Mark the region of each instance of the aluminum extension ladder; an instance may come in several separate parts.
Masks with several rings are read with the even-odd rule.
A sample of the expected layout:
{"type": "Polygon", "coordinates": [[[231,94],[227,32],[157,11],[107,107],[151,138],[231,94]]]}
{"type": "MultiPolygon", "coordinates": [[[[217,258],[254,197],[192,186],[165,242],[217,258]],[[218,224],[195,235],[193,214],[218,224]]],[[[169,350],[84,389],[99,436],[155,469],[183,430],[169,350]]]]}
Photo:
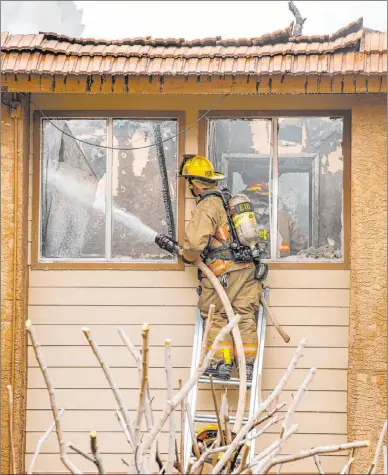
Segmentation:
{"type": "MultiPolygon", "coordinates": [[[[249,418],[254,414],[261,400],[261,388],[265,338],[267,317],[264,308],[260,304],[257,321],[257,333],[259,346],[254,365],[253,378],[252,382],[248,382],[247,387],[250,393],[249,418]]],[[[210,380],[208,376],[201,376],[199,383],[193,387],[188,396],[188,400],[190,407],[192,420],[195,422],[212,423],[217,424],[216,414],[204,414],[197,412],[198,384],[210,384],[210,380]]],[[[191,377],[194,373],[199,363],[201,352],[204,327],[202,318],[198,310],[196,321],[191,368],[191,377]]],[[[192,440],[188,424],[185,424],[185,431],[184,436],[185,446],[184,455],[184,466],[186,469],[192,454],[192,440]]],[[[240,382],[238,378],[231,377],[229,381],[213,378],[213,384],[216,385],[238,387],[240,382]]],[[[255,443],[256,439],[252,439],[248,460],[255,454],[255,443]]],[[[269,288],[264,286],[264,299],[268,302],[269,292],[269,288]]],[[[231,416],[230,420],[233,424],[235,418],[231,416]]],[[[253,429],[251,434],[255,434],[255,429],[253,429]]],[[[245,423],[248,418],[244,418],[245,423]]]]}

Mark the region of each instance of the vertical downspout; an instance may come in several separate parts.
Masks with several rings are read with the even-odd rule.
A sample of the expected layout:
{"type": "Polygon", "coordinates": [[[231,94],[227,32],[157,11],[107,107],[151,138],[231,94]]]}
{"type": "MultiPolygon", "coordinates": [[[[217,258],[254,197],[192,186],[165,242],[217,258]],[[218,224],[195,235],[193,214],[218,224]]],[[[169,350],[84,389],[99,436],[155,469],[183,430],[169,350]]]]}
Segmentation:
{"type": "MultiPolygon", "coordinates": [[[[16,296],[17,290],[17,248],[18,204],[19,195],[18,192],[18,167],[19,163],[18,156],[18,120],[20,116],[20,103],[13,101],[12,105],[14,108],[10,110],[10,114],[14,121],[14,219],[13,242],[14,247],[13,254],[13,272],[14,276],[13,281],[13,291],[12,314],[12,333],[11,362],[11,382],[13,393],[14,395],[15,359],[15,337],[16,315],[16,304],[17,300],[16,296]]],[[[14,460],[13,464],[14,473],[17,473],[16,466],[16,460],[14,460]]]]}

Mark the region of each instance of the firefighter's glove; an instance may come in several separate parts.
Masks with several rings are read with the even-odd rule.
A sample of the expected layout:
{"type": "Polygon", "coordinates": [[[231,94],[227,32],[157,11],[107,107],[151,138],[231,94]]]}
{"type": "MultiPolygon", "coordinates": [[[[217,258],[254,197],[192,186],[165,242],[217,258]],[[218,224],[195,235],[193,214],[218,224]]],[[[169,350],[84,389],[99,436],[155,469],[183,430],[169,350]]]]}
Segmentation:
{"type": "Polygon", "coordinates": [[[175,241],[171,238],[170,237],[163,234],[158,234],[155,238],[155,242],[160,248],[165,250],[171,253],[172,254],[178,254],[181,249],[181,247],[179,243],[175,241]]]}

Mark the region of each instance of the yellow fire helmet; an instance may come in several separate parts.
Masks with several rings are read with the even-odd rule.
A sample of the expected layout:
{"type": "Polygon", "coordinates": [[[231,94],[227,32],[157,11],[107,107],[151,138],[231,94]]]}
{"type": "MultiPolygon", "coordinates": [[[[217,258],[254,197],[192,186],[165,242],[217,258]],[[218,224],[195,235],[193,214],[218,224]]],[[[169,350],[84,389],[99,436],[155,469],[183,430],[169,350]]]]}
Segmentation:
{"type": "MultiPolygon", "coordinates": [[[[209,424],[199,429],[196,434],[196,438],[198,443],[202,443],[206,448],[209,448],[217,438],[218,426],[217,424],[209,424]]],[[[233,456],[233,460],[237,457],[242,447],[240,447],[234,451],[233,456]]],[[[224,453],[220,453],[217,458],[219,459],[224,453]]],[[[236,434],[232,433],[232,438],[233,440],[236,434]]],[[[211,459],[209,456],[209,462],[211,459]]],[[[225,437],[225,432],[224,435],[225,437]]]]}
{"type": "Polygon", "coordinates": [[[217,437],[218,427],[218,425],[214,424],[210,424],[208,425],[203,427],[199,429],[196,435],[196,437],[197,441],[203,443],[206,448],[209,448],[217,437]]]}
{"type": "Polygon", "coordinates": [[[225,179],[225,175],[219,172],[215,172],[212,164],[207,158],[200,155],[184,155],[183,161],[180,168],[179,173],[179,177],[188,178],[194,178],[207,181],[217,181],[225,179]]]}

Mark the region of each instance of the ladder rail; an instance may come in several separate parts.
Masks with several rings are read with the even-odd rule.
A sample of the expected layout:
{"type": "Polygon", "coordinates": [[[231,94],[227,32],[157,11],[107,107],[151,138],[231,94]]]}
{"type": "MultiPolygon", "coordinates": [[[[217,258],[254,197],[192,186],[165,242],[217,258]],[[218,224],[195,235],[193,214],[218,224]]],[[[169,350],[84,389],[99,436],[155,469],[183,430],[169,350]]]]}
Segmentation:
{"type": "MultiPolygon", "coordinates": [[[[254,364],[254,369],[252,383],[248,383],[248,389],[250,389],[250,397],[249,416],[244,418],[244,423],[255,413],[261,400],[261,393],[263,362],[265,345],[266,321],[267,315],[262,305],[259,308],[257,322],[258,350],[254,364]]],[[[199,310],[197,310],[196,322],[194,336],[192,361],[191,366],[190,377],[194,374],[199,364],[202,347],[202,342],[204,330],[203,320],[200,314],[199,310]]],[[[198,384],[210,384],[209,378],[203,376],[190,392],[188,398],[192,419],[195,422],[216,422],[216,416],[213,415],[197,413],[198,384]]],[[[192,447],[191,435],[185,418],[184,439],[185,443],[184,448],[184,466],[186,470],[191,457],[192,447]]],[[[239,382],[238,378],[231,378],[231,381],[214,380],[215,384],[230,386],[238,386],[239,382]]],[[[253,439],[248,457],[248,461],[254,456],[256,439],[253,439]]],[[[264,299],[268,302],[269,292],[270,288],[266,287],[263,290],[264,299]]],[[[257,432],[254,429],[249,433],[253,435],[257,432]]]]}
{"type": "MultiPolygon", "coordinates": [[[[203,321],[199,309],[197,309],[196,316],[196,321],[193,345],[192,363],[191,365],[190,378],[194,374],[199,364],[201,355],[203,334],[204,330],[203,321]]],[[[190,431],[187,425],[186,414],[184,418],[185,422],[184,443],[184,466],[186,469],[191,455],[192,447],[192,443],[190,431]]],[[[191,418],[194,422],[196,409],[198,392],[198,383],[191,390],[187,398],[190,406],[191,418]]]]}
{"type": "MultiPolygon", "coordinates": [[[[255,361],[254,372],[252,382],[250,405],[249,414],[249,419],[253,416],[257,409],[261,401],[263,361],[265,345],[266,323],[266,313],[263,306],[261,304],[259,308],[257,326],[258,344],[259,346],[255,361]]],[[[253,439],[251,445],[248,457],[248,462],[254,456],[255,452],[256,439],[253,439]]],[[[267,301],[269,296],[269,288],[263,288],[264,299],[267,301]]],[[[252,436],[256,434],[256,428],[251,431],[252,436]]]]}

